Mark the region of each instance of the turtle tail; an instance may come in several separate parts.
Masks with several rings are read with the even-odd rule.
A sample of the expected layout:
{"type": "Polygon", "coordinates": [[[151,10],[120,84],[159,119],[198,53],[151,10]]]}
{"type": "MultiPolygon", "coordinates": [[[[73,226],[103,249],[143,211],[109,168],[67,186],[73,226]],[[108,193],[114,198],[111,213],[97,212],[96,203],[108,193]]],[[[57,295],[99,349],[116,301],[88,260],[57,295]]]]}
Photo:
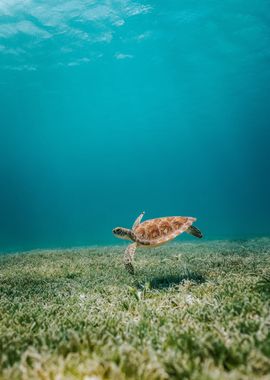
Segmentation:
{"type": "Polygon", "coordinates": [[[185,232],[198,238],[202,238],[203,236],[201,232],[198,228],[194,226],[190,226],[185,232]]]}

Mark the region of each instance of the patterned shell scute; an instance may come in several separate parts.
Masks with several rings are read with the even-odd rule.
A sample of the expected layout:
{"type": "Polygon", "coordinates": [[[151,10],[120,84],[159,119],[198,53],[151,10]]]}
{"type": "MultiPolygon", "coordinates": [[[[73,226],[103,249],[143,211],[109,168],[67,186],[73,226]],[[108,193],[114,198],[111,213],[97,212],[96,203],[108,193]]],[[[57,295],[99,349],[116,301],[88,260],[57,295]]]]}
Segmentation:
{"type": "Polygon", "coordinates": [[[136,227],[134,231],[139,241],[145,244],[155,245],[156,244],[162,244],[168,241],[173,239],[180,234],[186,230],[196,219],[189,217],[179,217],[166,217],[148,220],[142,223],[136,227]]]}

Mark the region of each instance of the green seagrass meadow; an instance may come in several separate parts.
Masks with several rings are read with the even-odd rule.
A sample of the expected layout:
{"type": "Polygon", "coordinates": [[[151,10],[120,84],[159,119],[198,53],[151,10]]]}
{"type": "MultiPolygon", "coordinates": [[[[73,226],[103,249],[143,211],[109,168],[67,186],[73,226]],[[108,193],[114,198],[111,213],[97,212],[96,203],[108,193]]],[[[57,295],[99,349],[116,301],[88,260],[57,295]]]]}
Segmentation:
{"type": "Polygon", "coordinates": [[[25,379],[30,380],[100,380],[105,379],[122,380],[126,379],[155,380],[177,379],[186,380],[253,380],[270,378],[270,238],[259,238],[246,240],[225,241],[185,242],[148,250],[138,249],[135,260],[135,276],[130,276],[122,266],[122,257],[125,246],[97,247],[56,250],[41,250],[0,256],[0,330],[1,380],[25,379]]]}

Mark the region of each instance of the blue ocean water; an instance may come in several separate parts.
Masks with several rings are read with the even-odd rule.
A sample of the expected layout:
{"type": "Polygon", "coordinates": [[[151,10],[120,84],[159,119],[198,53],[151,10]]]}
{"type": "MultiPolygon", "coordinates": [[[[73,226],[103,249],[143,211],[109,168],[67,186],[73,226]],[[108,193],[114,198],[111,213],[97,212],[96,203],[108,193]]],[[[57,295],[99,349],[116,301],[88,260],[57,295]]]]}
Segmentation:
{"type": "Polygon", "coordinates": [[[269,97],[270,85],[270,4],[268,0],[183,1],[139,0],[61,0],[57,1],[21,0],[0,0],[0,251],[34,248],[117,243],[110,231],[117,225],[129,227],[141,211],[146,210],[146,218],[175,215],[186,215],[198,217],[197,225],[208,238],[270,235],[269,125],[270,111],[269,97]]]}

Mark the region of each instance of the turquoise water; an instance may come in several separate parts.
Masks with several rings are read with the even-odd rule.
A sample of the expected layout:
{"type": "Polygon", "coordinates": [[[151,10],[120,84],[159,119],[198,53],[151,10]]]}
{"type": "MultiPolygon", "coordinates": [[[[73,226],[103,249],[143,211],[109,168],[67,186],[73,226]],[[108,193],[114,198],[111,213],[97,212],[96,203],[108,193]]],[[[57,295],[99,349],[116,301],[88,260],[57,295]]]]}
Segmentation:
{"type": "Polygon", "coordinates": [[[115,225],[130,226],[141,211],[146,210],[146,218],[174,215],[190,215],[198,218],[197,225],[208,238],[265,235],[270,233],[269,176],[270,2],[261,0],[189,1],[133,1],[129,0],[95,1],[74,0],[70,1],[0,0],[0,228],[0,250],[118,243],[110,232],[115,225]]]}

